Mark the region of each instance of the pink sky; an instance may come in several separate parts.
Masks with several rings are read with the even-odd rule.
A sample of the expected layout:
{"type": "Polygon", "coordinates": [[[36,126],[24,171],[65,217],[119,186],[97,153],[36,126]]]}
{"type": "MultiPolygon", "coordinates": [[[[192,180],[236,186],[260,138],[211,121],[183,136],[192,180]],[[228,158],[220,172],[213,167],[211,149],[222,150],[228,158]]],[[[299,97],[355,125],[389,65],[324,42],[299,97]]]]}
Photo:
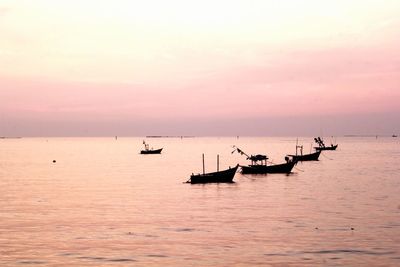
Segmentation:
{"type": "Polygon", "coordinates": [[[168,134],[177,135],[296,135],[300,134],[317,135],[323,130],[327,135],[356,134],[391,134],[400,132],[400,49],[400,1],[234,1],[106,1],[43,1],[0,1],[0,136],[11,135],[27,136],[136,135],[168,134]]]}

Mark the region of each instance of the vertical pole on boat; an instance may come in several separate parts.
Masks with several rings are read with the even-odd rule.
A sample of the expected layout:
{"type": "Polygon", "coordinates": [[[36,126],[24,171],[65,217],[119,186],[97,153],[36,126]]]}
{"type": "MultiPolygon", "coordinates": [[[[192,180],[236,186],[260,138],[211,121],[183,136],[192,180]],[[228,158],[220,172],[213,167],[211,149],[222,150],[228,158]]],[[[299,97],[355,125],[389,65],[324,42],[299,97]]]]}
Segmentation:
{"type": "Polygon", "coordinates": [[[217,154],[217,173],[219,170],[219,154],[217,154]]]}
{"type": "Polygon", "coordinates": [[[296,138],[296,156],[297,156],[298,142],[298,138],[296,138]]]}
{"type": "Polygon", "coordinates": [[[203,174],[205,174],[205,169],[204,156],[204,152],[202,155],[203,171],[203,174]]]}

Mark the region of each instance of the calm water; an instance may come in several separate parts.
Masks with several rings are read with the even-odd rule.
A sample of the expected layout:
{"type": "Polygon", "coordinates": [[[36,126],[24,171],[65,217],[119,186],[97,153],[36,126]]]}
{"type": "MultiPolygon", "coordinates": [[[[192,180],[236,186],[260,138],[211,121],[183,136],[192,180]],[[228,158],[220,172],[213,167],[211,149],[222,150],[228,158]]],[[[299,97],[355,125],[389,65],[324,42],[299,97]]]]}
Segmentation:
{"type": "MultiPolygon", "coordinates": [[[[291,175],[275,174],[255,176],[236,174],[234,184],[218,184],[196,185],[184,184],[192,172],[202,172],[201,153],[206,153],[206,171],[214,171],[216,167],[216,155],[220,153],[220,169],[246,162],[245,157],[231,152],[233,144],[250,153],[267,153],[274,162],[281,163],[286,153],[294,153],[295,138],[227,138],[147,139],[151,146],[164,148],[162,155],[139,155],[143,138],[56,138],[0,139],[0,266],[255,266],[400,266],[400,138],[338,138],[339,150],[324,152],[319,161],[300,163],[291,175]]],[[[303,138],[302,141],[308,152],[312,138],[303,138]]]]}

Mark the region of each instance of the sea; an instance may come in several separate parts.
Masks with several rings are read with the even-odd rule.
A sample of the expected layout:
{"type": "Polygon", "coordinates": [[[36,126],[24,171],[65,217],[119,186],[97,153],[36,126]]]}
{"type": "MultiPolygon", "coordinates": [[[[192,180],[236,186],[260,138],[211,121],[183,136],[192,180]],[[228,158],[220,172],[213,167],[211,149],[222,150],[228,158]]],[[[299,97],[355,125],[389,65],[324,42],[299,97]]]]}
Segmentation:
{"type": "Polygon", "coordinates": [[[192,173],[203,172],[202,154],[205,154],[205,172],[214,172],[217,168],[217,155],[219,155],[219,170],[248,163],[245,156],[232,152],[234,145],[249,154],[266,154],[272,163],[283,163],[285,155],[295,153],[296,141],[304,146],[303,153],[310,153],[313,137],[235,137],[190,137],[150,138],[139,137],[65,138],[32,138],[0,139],[0,266],[247,266],[400,266],[400,138],[384,137],[337,137],[338,150],[322,152],[319,161],[298,163],[291,174],[245,175],[237,173],[232,184],[185,184],[192,173]],[[163,148],[161,155],[140,155],[144,140],[153,148],[163,148]]]}

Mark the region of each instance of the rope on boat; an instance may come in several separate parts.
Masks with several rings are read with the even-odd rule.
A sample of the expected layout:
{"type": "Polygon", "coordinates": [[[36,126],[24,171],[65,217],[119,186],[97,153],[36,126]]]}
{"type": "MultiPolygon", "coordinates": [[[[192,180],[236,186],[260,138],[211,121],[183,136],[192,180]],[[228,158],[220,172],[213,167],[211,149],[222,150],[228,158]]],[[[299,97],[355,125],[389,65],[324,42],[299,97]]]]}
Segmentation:
{"type": "Polygon", "coordinates": [[[254,177],[250,177],[246,175],[241,173],[241,175],[248,179],[255,180],[255,178],[254,177]]]}
{"type": "Polygon", "coordinates": [[[327,157],[324,153],[320,153],[323,154],[321,155],[330,160],[332,160],[334,159],[327,157]]]}
{"type": "MultiPolygon", "coordinates": [[[[248,179],[253,179],[254,181],[254,178],[250,177],[248,177],[248,176],[244,174],[239,171],[239,167],[236,172],[237,173],[239,173],[243,176],[248,179]]],[[[240,165],[240,167],[241,167],[241,166],[240,165]]]]}
{"type": "Polygon", "coordinates": [[[295,169],[299,171],[303,172],[305,171],[298,168],[299,167],[294,166],[295,169]]]}

